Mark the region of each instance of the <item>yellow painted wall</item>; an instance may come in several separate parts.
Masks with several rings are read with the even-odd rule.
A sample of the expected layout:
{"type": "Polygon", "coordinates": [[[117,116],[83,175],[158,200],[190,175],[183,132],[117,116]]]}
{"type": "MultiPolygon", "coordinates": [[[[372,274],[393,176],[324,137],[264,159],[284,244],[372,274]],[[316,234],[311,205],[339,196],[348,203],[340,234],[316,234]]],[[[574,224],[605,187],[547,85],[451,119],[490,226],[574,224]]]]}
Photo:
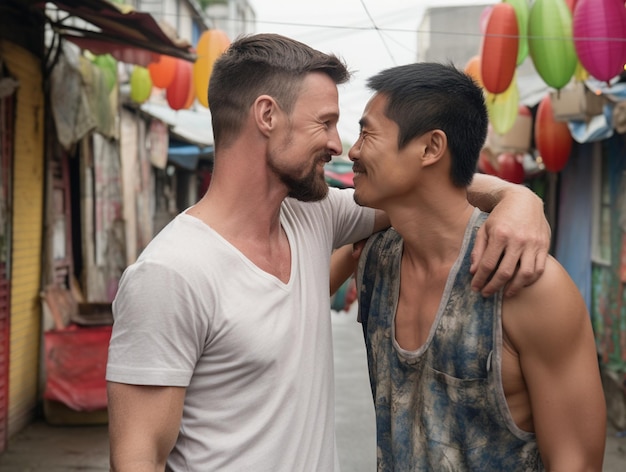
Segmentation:
{"type": "Polygon", "coordinates": [[[38,58],[26,50],[12,43],[0,39],[0,54],[10,73],[20,83],[17,93],[13,173],[13,201],[10,323],[9,426],[9,436],[19,431],[31,421],[37,404],[41,334],[40,328],[41,312],[39,297],[41,273],[44,175],[44,96],[42,82],[41,64],[38,58]]]}

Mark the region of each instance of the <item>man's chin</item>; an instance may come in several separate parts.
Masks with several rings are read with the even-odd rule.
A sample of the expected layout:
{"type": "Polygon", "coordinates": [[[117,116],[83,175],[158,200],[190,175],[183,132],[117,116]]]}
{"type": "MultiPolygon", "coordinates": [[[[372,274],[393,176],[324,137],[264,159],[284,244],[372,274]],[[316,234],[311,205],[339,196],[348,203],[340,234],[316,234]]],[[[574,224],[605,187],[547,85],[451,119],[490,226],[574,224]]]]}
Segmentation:
{"type": "Polygon", "coordinates": [[[328,186],[324,185],[323,187],[318,188],[314,191],[306,192],[290,192],[288,196],[296,199],[303,202],[315,202],[323,200],[327,196],[328,192],[328,186]]]}

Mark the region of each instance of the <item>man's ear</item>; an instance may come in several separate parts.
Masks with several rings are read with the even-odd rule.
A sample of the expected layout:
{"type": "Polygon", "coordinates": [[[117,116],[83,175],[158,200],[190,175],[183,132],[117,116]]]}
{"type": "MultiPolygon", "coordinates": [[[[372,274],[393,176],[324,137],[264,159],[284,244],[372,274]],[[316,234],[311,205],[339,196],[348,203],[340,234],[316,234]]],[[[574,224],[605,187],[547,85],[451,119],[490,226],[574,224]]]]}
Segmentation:
{"type": "Polygon", "coordinates": [[[447,151],[447,136],[442,130],[436,129],[426,133],[423,137],[424,148],[422,158],[422,162],[424,166],[428,166],[440,161],[447,151]]]}
{"type": "Polygon", "coordinates": [[[260,95],[254,102],[252,106],[252,110],[255,123],[262,134],[268,136],[275,127],[277,118],[276,114],[279,109],[278,105],[272,97],[268,95],[260,95]]]}

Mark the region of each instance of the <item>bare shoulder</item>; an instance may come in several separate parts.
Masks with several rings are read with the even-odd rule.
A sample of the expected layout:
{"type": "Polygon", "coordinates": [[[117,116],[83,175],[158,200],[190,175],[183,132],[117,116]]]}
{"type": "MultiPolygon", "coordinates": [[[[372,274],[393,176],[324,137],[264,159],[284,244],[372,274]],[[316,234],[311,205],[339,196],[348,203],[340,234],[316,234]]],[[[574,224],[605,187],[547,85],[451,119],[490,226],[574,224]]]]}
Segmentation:
{"type": "Polygon", "coordinates": [[[507,336],[519,352],[525,348],[551,347],[555,349],[566,349],[581,334],[581,330],[586,331],[592,329],[587,308],[581,293],[567,272],[553,257],[549,256],[547,260],[544,273],[536,282],[520,291],[517,295],[503,299],[503,326],[507,336]]]}

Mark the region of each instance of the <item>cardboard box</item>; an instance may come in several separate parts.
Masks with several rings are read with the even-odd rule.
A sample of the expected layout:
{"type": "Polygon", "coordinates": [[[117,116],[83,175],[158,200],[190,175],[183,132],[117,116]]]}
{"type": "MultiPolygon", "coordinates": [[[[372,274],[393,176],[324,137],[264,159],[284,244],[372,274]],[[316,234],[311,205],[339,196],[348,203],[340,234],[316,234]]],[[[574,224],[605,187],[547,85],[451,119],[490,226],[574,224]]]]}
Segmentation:
{"type": "Polygon", "coordinates": [[[588,121],[592,117],[603,113],[603,107],[605,103],[605,98],[601,95],[596,95],[583,82],[572,82],[561,89],[550,92],[551,102],[555,120],[558,121],[588,121]]]}
{"type": "Polygon", "coordinates": [[[490,148],[496,155],[504,152],[521,153],[528,152],[531,144],[532,131],[533,123],[531,115],[518,114],[515,121],[511,129],[506,133],[502,135],[497,133],[490,127],[487,138],[486,146],[490,148]]]}

